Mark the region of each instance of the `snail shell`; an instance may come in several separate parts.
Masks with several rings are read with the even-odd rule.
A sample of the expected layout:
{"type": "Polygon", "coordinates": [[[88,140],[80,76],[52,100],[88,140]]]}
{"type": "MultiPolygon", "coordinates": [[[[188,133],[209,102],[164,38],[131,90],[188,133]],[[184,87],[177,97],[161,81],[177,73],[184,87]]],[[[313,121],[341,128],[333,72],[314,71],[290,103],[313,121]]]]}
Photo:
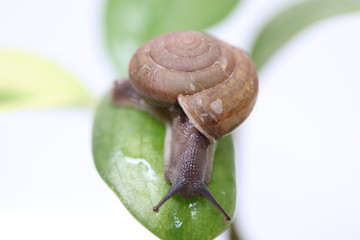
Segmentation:
{"type": "Polygon", "coordinates": [[[134,55],[130,63],[129,72],[132,85],[141,96],[151,102],[161,106],[169,106],[178,102],[185,113],[198,130],[212,142],[228,134],[232,131],[246,119],[255,104],[258,88],[257,75],[253,64],[246,53],[204,33],[188,31],[161,35],[145,43],[134,55]]]}

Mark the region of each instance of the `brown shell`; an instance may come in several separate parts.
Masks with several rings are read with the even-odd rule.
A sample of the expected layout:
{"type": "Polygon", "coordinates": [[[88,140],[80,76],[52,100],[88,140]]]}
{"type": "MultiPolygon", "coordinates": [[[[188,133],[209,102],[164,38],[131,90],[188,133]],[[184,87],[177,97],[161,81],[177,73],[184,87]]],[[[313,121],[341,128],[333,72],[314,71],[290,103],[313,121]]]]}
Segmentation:
{"type": "Polygon", "coordinates": [[[250,113],[255,103],[258,89],[257,75],[253,64],[246,53],[204,33],[190,31],[165,34],[148,41],[135,53],[131,60],[129,69],[130,79],[133,86],[138,93],[145,98],[159,105],[168,106],[178,101],[186,114],[196,127],[211,140],[217,139],[229,133],[241,123],[250,113]]]}

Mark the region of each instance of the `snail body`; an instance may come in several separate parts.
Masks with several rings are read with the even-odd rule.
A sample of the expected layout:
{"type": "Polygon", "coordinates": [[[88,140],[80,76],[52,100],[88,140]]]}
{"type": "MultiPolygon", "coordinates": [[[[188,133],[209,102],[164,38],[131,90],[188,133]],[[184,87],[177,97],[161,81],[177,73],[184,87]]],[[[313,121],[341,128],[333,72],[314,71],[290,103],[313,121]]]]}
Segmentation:
{"type": "Polygon", "coordinates": [[[120,104],[124,102],[124,98],[119,101],[119,92],[126,88],[127,93],[122,96],[131,96],[133,106],[138,106],[142,109],[153,109],[149,111],[156,114],[162,109],[169,109],[165,122],[169,124],[164,156],[164,170],[166,180],[172,184],[168,194],[154,207],[154,211],[158,211],[161,205],[177,192],[187,199],[199,195],[207,198],[224,216],[226,221],[231,219],[205,186],[210,182],[213,157],[216,144],[216,140],[228,134],[244,121],[251,111],[255,103],[258,89],[257,75],[252,62],[244,52],[206,34],[192,31],[186,31],[161,35],[149,41],[137,50],[131,60],[129,67],[130,83],[119,85],[114,91],[114,102],[120,104]]]}

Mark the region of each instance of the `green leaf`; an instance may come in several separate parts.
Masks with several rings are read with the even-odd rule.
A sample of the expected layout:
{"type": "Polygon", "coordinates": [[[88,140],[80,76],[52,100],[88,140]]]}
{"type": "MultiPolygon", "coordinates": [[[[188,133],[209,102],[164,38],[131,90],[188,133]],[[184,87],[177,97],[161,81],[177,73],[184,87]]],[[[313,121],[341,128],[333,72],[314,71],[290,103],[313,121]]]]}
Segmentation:
{"type": "Polygon", "coordinates": [[[88,92],[77,81],[74,77],[59,67],[47,61],[36,56],[20,52],[7,50],[4,50],[0,52],[0,110],[9,110],[15,108],[24,107],[28,108],[35,107],[47,107],[73,105],[88,105],[92,100],[88,92]]]}
{"type": "Polygon", "coordinates": [[[105,20],[106,40],[109,53],[122,78],[127,75],[127,69],[129,62],[131,56],[139,46],[147,40],[153,37],[166,32],[184,30],[201,30],[214,24],[226,16],[232,10],[239,0],[228,0],[224,1],[214,0],[179,0],[175,1],[165,0],[155,0],[151,1],[145,0],[108,0],[105,12],[105,20]]]}
{"type": "MultiPolygon", "coordinates": [[[[214,206],[209,203],[206,199],[198,197],[191,199],[185,199],[177,195],[164,204],[158,213],[154,213],[152,209],[168,191],[171,186],[165,180],[163,169],[163,147],[165,132],[165,126],[160,122],[148,114],[132,108],[115,106],[111,104],[109,96],[106,96],[98,109],[94,123],[93,138],[93,153],[97,169],[102,177],[136,219],[161,239],[212,239],[221,233],[229,226],[230,222],[225,222],[223,217],[214,206]]],[[[212,193],[231,217],[234,215],[236,196],[233,147],[232,140],[230,136],[219,140],[216,152],[211,181],[208,187],[212,193]]]]}
{"type": "Polygon", "coordinates": [[[360,0],[312,0],[310,1],[301,2],[285,10],[270,21],[260,32],[253,46],[251,53],[252,57],[256,64],[259,70],[276,52],[280,48],[293,37],[306,27],[319,20],[339,14],[360,10],[360,0]]]}

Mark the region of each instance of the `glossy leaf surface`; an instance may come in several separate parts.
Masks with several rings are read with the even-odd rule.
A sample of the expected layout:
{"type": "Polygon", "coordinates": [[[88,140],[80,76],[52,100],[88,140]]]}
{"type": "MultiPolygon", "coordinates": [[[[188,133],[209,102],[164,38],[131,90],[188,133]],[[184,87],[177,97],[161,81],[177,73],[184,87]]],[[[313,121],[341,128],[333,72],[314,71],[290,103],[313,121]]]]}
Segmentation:
{"type": "Polygon", "coordinates": [[[335,15],[353,11],[360,11],[360,0],[313,0],[311,1],[307,1],[301,2],[285,10],[268,22],[259,34],[253,46],[251,53],[252,57],[256,64],[259,70],[276,52],[280,48],[285,44],[293,37],[306,27],[319,20],[335,15]]]}
{"type": "Polygon", "coordinates": [[[189,0],[174,1],[164,0],[155,0],[151,1],[145,0],[108,0],[105,11],[105,28],[106,40],[109,52],[114,64],[121,77],[126,77],[128,64],[131,56],[139,46],[147,40],[160,34],[173,31],[186,30],[201,30],[216,23],[227,15],[240,0],[228,0],[224,1],[214,0],[199,0],[195,1],[189,0]]]}
{"type": "MultiPolygon", "coordinates": [[[[148,114],[132,108],[115,106],[110,101],[109,95],[102,102],[98,109],[94,123],[93,138],[93,153],[97,169],[102,177],[136,219],[161,239],[212,239],[224,231],[229,225],[215,207],[204,198],[198,197],[191,199],[185,199],[177,195],[164,204],[158,213],[154,213],[152,209],[168,191],[171,185],[165,181],[163,169],[163,147],[165,132],[165,128],[163,124],[148,114]]],[[[232,218],[235,209],[236,193],[234,166],[234,160],[232,138],[228,136],[220,140],[217,147],[211,181],[208,186],[211,192],[232,218]]]]}
{"type": "Polygon", "coordinates": [[[26,108],[51,107],[57,106],[80,105],[87,105],[92,102],[90,95],[74,77],[56,65],[41,58],[25,53],[7,50],[5,51],[0,51],[0,110],[8,110],[21,107],[26,108]]]}

